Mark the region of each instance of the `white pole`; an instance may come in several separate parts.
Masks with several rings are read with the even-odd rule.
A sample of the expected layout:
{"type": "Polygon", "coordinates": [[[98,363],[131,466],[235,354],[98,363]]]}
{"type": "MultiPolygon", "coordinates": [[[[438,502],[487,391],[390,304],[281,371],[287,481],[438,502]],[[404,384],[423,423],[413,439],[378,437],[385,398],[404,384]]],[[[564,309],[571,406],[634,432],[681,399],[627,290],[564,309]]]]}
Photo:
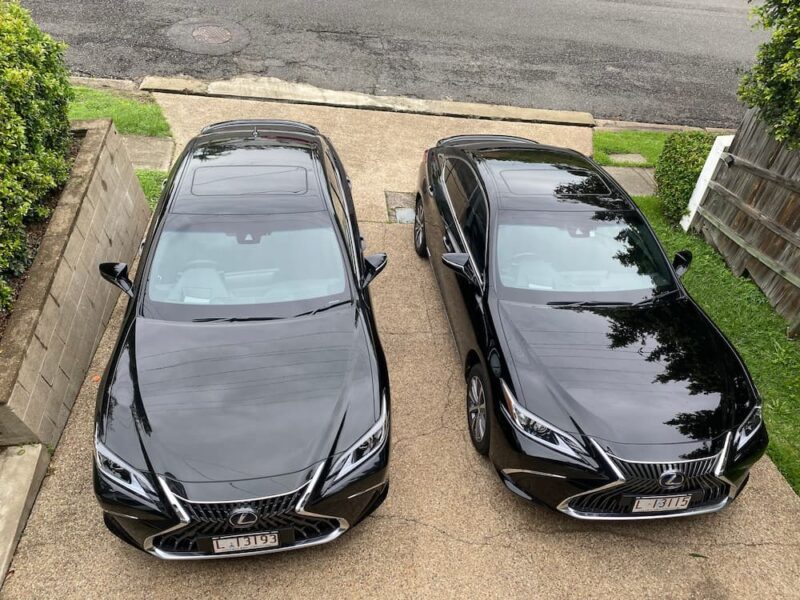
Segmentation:
{"type": "Polygon", "coordinates": [[[723,152],[727,151],[735,136],[733,135],[724,135],[716,138],[699,177],[688,205],[688,214],[682,218],[680,224],[685,231],[688,231],[700,204],[707,191],[709,183],[714,173],[717,164],[723,152]]]}

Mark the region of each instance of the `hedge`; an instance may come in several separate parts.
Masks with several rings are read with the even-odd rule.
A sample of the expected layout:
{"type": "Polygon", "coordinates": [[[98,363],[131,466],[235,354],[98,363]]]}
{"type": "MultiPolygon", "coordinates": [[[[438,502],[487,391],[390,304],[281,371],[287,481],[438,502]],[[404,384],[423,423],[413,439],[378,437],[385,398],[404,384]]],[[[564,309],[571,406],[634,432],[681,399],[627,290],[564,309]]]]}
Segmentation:
{"type": "Polygon", "coordinates": [[[39,30],[27,12],[16,1],[0,0],[0,312],[10,309],[12,291],[8,283],[9,278],[21,274],[30,262],[25,225],[31,219],[46,216],[44,201],[50,192],[62,185],[67,180],[70,139],[67,112],[71,91],[63,57],[65,46],[39,30]]]}
{"type": "Polygon", "coordinates": [[[800,148],[800,2],[796,0],[768,0],[754,9],[761,26],[772,31],[771,39],[759,47],[756,64],[743,76],[738,95],[748,105],[759,109],[760,117],[767,125],[770,131],[778,141],[787,142],[791,148],[800,148]]]}
{"type": "Polygon", "coordinates": [[[662,200],[662,211],[667,221],[672,225],[677,225],[682,217],[687,211],[688,204],[695,186],[715,139],[714,135],[698,131],[674,133],[667,138],[662,152],[656,164],[655,175],[658,190],[657,194],[662,200]]]}

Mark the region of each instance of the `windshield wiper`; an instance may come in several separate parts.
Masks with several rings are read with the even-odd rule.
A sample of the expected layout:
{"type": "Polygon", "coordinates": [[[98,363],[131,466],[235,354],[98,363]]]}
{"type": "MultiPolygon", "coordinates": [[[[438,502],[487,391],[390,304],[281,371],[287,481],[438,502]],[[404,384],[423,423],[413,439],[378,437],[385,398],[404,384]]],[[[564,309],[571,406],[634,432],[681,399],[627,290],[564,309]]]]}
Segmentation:
{"type": "Polygon", "coordinates": [[[681,290],[678,288],[674,288],[674,289],[658,293],[649,298],[640,301],[633,304],[633,306],[638,307],[648,306],[653,305],[660,301],[673,296],[680,293],[681,290]]]}
{"type": "Polygon", "coordinates": [[[352,298],[347,300],[337,301],[337,302],[305,312],[294,315],[293,319],[294,318],[305,316],[309,316],[340,306],[347,304],[351,304],[353,302],[352,298]]]}
{"type": "Polygon", "coordinates": [[[280,320],[284,317],[210,317],[208,318],[203,318],[193,319],[192,322],[235,322],[258,321],[280,320]]]}
{"type": "Polygon", "coordinates": [[[599,301],[588,300],[584,301],[556,301],[548,302],[546,305],[566,308],[581,307],[590,307],[613,306],[630,306],[631,302],[607,301],[599,301]]]}

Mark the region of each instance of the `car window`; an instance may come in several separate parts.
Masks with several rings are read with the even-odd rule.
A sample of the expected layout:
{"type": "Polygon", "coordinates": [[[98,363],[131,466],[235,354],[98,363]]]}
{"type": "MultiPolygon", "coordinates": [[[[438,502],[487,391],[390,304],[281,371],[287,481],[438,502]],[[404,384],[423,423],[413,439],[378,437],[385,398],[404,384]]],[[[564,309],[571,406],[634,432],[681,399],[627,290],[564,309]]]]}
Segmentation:
{"type": "Polygon", "coordinates": [[[197,196],[237,196],[282,194],[303,195],[308,192],[308,171],[304,167],[290,165],[286,166],[276,165],[229,165],[223,166],[198,167],[194,172],[191,184],[191,194],[197,196]],[[232,179],[237,182],[237,186],[231,186],[232,179]]]}
{"type": "Polygon", "coordinates": [[[604,211],[593,212],[505,211],[500,213],[496,236],[496,268],[501,290],[513,298],[549,301],[564,300],[604,300],[635,301],[674,287],[674,280],[656,241],[637,213],[604,211]]]}
{"type": "Polygon", "coordinates": [[[450,175],[446,182],[457,220],[464,235],[466,243],[479,272],[483,273],[485,266],[486,244],[486,233],[488,222],[486,199],[478,179],[471,168],[465,161],[455,159],[448,162],[450,169],[450,175]]]}
{"type": "Polygon", "coordinates": [[[290,316],[350,297],[341,247],[328,212],[321,212],[253,218],[253,215],[200,217],[195,215],[173,215],[166,221],[155,248],[146,281],[145,303],[149,316],[170,320],[188,320],[199,317],[290,316]]]}
{"type": "Polygon", "coordinates": [[[331,196],[335,217],[338,225],[345,240],[349,257],[355,269],[357,261],[357,256],[355,252],[356,247],[355,242],[345,206],[345,200],[342,196],[342,192],[339,187],[339,178],[331,158],[326,151],[324,159],[325,169],[329,182],[328,188],[331,196]]]}
{"type": "Polygon", "coordinates": [[[446,159],[443,173],[444,181],[448,196],[454,212],[454,217],[458,220],[465,212],[469,196],[470,190],[466,189],[463,180],[459,178],[457,167],[461,161],[446,159]]]}
{"type": "Polygon", "coordinates": [[[476,179],[475,186],[469,199],[465,212],[459,221],[467,243],[479,272],[483,273],[485,268],[486,252],[486,240],[488,221],[488,216],[486,199],[482,189],[476,179]]]}

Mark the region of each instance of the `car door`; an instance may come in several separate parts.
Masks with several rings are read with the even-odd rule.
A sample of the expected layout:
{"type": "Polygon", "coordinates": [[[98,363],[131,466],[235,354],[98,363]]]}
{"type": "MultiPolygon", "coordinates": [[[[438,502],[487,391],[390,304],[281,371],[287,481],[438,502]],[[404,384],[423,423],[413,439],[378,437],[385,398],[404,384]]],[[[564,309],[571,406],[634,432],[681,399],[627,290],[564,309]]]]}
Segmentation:
{"type": "Polygon", "coordinates": [[[470,192],[464,212],[457,216],[459,233],[478,278],[478,282],[470,281],[462,276],[457,276],[461,296],[459,309],[463,312],[458,317],[457,341],[461,349],[462,359],[466,359],[467,354],[471,348],[481,353],[485,339],[485,320],[483,296],[486,288],[486,270],[488,235],[488,205],[484,189],[469,163],[465,161],[458,161],[455,166],[456,174],[470,192]]]}
{"type": "Polygon", "coordinates": [[[447,204],[442,220],[443,224],[442,247],[444,252],[467,253],[478,278],[477,282],[471,281],[442,264],[441,258],[437,261],[441,270],[440,285],[446,309],[461,357],[464,361],[470,349],[479,347],[476,335],[476,328],[483,329],[483,308],[482,297],[485,274],[486,234],[488,213],[485,196],[480,181],[468,162],[456,156],[447,156],[443,168],[444,193],[447,197],[447,204]]]}

